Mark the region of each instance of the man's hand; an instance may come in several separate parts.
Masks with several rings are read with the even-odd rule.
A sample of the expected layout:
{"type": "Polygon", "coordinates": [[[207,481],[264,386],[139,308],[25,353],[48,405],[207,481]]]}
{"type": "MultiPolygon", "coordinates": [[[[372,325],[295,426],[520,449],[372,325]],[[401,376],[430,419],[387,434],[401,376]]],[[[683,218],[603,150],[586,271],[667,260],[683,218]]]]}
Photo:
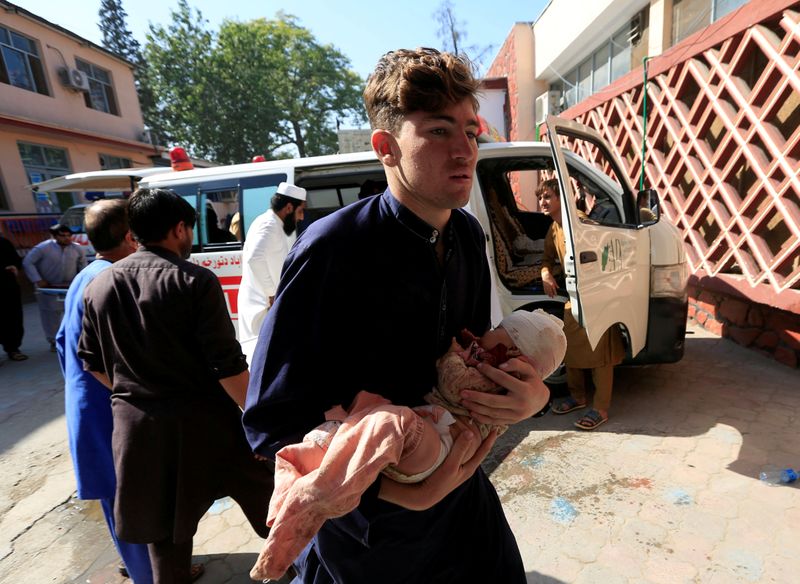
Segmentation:
{"type": "Polygon", "coordinates": [[[482,362],[477,367],[480,372],[498,385],[508,390],[505,395],[497,395],[471,390],[461,391],[462,406],[468,409],[475,420],[482,423],[496,425],[510,425],[530,417],[543,409],[550,400],[550,391],[541,379],[532,365],[521,358],[513,358],[495,368],[482,362]]]}
{"type": "Polygon", "coordinates": [[[5,270],[9,271],[15,278],[18,274],[18,270],[16,266],[12,265],[5,266],[5,270]]]}
{"type": "Polygon", "coordinates": [[[461,432],[456,439],[450,452],[438,469],[422,482],[414,484],[405,484],[396,482],[382,475],[379,498],[411,510],[419,511],[428,509],[443,499],[451,492],[472,476],[480,464],[490,451],[497,438],[497,430],[492,430],[486,439],[480,442],[480,435],[476,426],[464,424],[469,430],[461,432]],[[474,445],[478,445],[477,451],[474,445]]]}

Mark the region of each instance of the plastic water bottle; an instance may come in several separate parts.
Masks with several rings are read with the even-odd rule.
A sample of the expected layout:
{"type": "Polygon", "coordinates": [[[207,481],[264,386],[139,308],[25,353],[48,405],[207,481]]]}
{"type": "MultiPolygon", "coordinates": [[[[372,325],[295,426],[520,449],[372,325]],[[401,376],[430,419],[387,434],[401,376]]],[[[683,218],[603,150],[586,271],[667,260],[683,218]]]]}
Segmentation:
{"type": "Polygon", "coordinates": [[[798,472],[791,468],[784,468],[786,469],[772,470],[766,470],[761,472],[759,476],[761,481],[772,485],[791,483],[798,479],[798,472]]]}

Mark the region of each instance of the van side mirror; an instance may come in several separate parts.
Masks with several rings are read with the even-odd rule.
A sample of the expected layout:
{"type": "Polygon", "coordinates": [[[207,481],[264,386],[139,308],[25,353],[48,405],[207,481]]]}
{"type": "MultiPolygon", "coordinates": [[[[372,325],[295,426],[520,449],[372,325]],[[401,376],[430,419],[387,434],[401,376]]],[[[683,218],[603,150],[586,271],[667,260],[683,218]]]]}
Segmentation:
{"type": "Polygon", "coordinates": [[[660,200],[655,189],[648,189],[637,192],[637,205],[638,225],[651,225],[657,223],[660,218],[660,200]]]}

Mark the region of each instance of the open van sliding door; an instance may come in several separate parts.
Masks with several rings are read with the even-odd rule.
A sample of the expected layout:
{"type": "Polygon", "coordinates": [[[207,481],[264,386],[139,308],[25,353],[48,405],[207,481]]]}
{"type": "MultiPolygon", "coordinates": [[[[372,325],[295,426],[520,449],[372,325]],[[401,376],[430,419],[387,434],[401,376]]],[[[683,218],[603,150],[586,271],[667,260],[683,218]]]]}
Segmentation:
{"type": "Polygon", "coordinates": [[[571,300],[573,316],[586,330],[591,345],[595,347],[606,330],[616,323],[623,323],[629,336],[631,356],[635,356],[645,346],[647,329],[650,276],[650,245],[648,229],[638,229],[634,195],[618,162],[599,134],[581,124],[548,116],[546,123],[550,145],[557,171],[561,191],[562,221],[566,238],[565,272],[567,289],[571,300]],[[583,192],[589,187],[615,211],[613,217],[593,220],[578,212],[576,195],[579,183],[583,192]],[[589,168],[574,163],[568,164],[569,152],[574,152],[589,163],[589,168]]]}

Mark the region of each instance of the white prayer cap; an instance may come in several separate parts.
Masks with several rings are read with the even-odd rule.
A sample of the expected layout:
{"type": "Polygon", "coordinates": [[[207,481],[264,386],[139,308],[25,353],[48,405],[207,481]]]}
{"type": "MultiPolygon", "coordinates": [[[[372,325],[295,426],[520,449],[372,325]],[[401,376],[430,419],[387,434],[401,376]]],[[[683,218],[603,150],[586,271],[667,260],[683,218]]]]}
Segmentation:
{"type": "Polygon", "coordinates": [[[566,351],[567,341],[563,331],[563,321],[541,309],[532,312],[521,310],[513,312],[504,318],[499,325],[506,331],[521,353],[532,360],[537,370],[543,379],[550,376],[559,366],[562,362],[566,351]]]}
{"type": "Polygon", "coordinates": [[[281,194],[301,201],[306,201],[307,194],[306,189],[290,184],[286,182],[281,182],[278,186],[277,190],[277,194],[281,194]]]}

